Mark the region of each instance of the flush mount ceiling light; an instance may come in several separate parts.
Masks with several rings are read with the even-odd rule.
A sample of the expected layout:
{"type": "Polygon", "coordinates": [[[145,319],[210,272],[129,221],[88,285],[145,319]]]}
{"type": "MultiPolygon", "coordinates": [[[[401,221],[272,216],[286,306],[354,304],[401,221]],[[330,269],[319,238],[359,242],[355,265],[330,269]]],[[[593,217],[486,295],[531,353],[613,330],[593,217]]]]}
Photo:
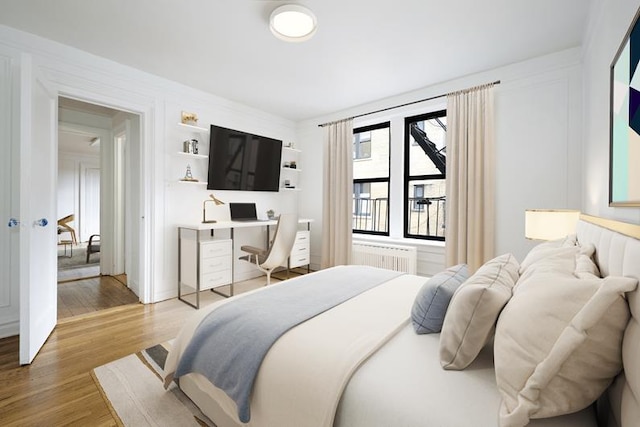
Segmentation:
{"type": "Polygon", "coordinates": [[[299,42],[308,40],[313,36],[317,28],[317,21],[313,12],[304,6],[290,4],[278,7],[271,13],[270,20],[270,30],[279,39],[290,42],[299,42]]]}

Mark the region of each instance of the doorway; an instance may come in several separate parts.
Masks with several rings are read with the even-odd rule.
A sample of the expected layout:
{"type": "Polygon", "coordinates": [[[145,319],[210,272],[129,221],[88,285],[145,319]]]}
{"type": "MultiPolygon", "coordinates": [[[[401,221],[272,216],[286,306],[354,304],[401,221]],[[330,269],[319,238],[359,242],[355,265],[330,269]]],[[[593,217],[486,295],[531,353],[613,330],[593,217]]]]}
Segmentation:
{"type": "Polygon", "coordinates": [[[58,107],[58,219],[70,219],[63,228],[58,222],[58,320],[139,301],[139,297],[131,290],[127,280],[126,246],[124,239],[127,222],[127,167],[128,161],[127,138],[131,132],[131,122],[139,120],[138,116],[127,112],[66,97],[59,97],[58,107]]]}

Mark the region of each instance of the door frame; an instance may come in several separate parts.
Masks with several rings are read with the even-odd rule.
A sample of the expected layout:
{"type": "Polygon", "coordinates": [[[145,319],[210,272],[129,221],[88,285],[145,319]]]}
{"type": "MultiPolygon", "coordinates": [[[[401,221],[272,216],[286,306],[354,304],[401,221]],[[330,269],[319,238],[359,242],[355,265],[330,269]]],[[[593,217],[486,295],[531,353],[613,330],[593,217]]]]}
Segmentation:
{"type": "Polygon", "coordinates": [[[155,220],[157,214],[151,215],[156,200],[154,182],[154,175],[157,175],[155,153],[152,136],[157,125],[155,118],[159,116],[157,105],[154,98],[132,97],[131,92],[116,90],[110,86],[101,87],[102,93],[95,90],[88,91],[82,88],[82,84],[63,82],[65,76],[56,75],[51,79],[60,96],[106,107],[137,115],[139,124],[132,127],[131,132],[138,132],[137,144],[129,144],[130,162],[129,186],[132,199],[138,204],[130,206],[132,224],[137,225],[131,232],[133,245],[137,245],[138,253],[130,262],[139,265],[135,274],[127,277],[130,287],[139,291],[138,295],[142,303],[152,303],[154,294],[155,242],[156,238],[153,230],[162,220],[155,220]]]}

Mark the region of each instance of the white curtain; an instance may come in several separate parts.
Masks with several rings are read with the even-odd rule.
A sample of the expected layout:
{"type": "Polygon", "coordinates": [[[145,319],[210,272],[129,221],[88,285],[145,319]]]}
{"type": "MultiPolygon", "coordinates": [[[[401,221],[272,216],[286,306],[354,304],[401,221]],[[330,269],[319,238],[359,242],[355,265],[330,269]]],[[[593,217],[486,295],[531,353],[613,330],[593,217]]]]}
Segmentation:
{"type": "Polygon", "coordinates": [[[447,204],[446,211],[446,262],[447,266],[465,262],[473,272],[486,261],[494,256],[494,230],[495,170],[493,84],[491,84],[447,95],[447,105],[446,168],[447,172],[446,183],[447,204]]]}
{"type": "Polygon", "coordinates": [[[349,264],[351,257],[352,235],[353,174],[353,162],[352,155],[353,133],[352,119],[345,120],[325,125],[324,150],[323,209],[322,254],[321,267],[326,268],[338,265],[344,265],[349,264]]]}

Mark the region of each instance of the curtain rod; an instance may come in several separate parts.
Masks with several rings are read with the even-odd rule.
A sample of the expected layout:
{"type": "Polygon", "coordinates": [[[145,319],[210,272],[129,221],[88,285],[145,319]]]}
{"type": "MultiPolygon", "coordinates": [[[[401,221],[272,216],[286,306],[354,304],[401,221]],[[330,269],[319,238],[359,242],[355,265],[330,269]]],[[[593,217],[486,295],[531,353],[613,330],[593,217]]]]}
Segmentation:
{"type": "MultiPolygon", "coordinates": [[[[427,101],[436,99],[447,96],[451,93],[459,92],[460,91],[455,91],[449,93],[430,97],[417,100],[389,107],[384,108],[369,112],[360,114],[343,119],[328,122],[318,125],[318,127],[323,127],[341,120],[348,120],[357,118],[362,117],[373,114],[403,107],[427,101]]],[[[502,81],[498,80],[489,84],[498,85],[502,81]]]]}

